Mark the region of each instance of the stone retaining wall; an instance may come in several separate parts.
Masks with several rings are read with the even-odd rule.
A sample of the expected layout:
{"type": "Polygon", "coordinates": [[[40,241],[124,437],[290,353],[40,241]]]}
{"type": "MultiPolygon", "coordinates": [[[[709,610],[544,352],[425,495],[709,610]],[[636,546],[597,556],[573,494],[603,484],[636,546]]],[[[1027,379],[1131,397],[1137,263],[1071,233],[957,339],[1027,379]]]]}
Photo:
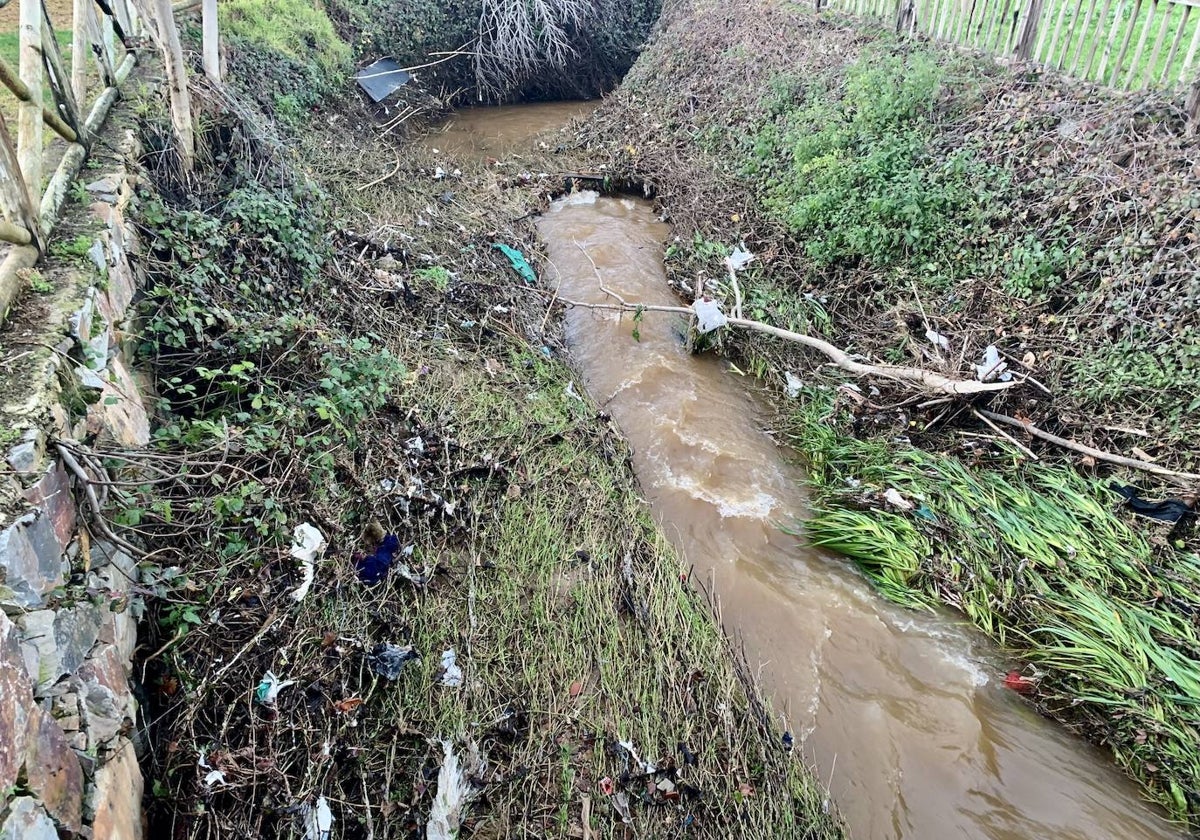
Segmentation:
{"type": "Polygon", "coordinates": [[[138,608],[138,562],[88,527],[90,511],[80,479],[58,456],[59,440],[109,448],[140,447],[150,439],[145,386],[135,371],[129,318],[140,280],[130,257],[137,252],[137,236],[127,216],[135,181],[123,161],[134,159],[134,134],[118,122],[106,129],[106,144],[117,138],[119,153],[97,152],[81,178],[86,187],[64,236],[83,230],[76,239],[52,253],[32,280],[33,291],[17,306],[0,336],[0,477],[0,840],[55,840],[60,837],[89,837],[95,840],[139,840],[143,836],[141,810],[143,783],[136,752],[138,714],[131,676],[138,608]]]}

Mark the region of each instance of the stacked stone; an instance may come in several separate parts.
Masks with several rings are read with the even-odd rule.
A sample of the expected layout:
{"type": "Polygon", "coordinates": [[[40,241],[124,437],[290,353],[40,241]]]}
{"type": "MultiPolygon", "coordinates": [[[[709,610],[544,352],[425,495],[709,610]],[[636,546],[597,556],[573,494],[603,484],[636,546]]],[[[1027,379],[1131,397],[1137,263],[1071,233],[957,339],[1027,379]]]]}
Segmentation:
{"type": "Polygon", "coordinates": [[[0,472],[0,840],[57,840],[61,837],[89,837],[95,840],[137,840],[142,837],[141,808],[143,781],[135,751],[137,707],[129,677],[137,638],[133,609],[138,568],[134,558],[110,544],[93,541],[79,514],[84,491],[58,458],[52,442],[56,437],[131,448],[146,445],[150,427],[139,384],[131,372],[132,351],[125,326],[138,283],[129,255],[136,240],[124,214],[133,189],[123,170],[89,184],[90,213],[101,225],[89,255],[92,266],[46,269],[77,272],[79,281],[60,283],[42,332],[20,337],[24,346],[35,348],[7,373],[0,409],[0,427],[13,430],[0,472]]]}

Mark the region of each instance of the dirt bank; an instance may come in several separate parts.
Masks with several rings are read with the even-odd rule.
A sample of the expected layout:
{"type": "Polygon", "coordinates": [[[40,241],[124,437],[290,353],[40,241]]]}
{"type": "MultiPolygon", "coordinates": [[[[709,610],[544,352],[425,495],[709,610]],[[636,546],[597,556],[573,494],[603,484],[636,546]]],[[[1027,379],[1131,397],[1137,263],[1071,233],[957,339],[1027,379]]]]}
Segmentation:
{"type": "Polygon", "coordinates": [[[959,610],[1013,652],[1016,685],[1040,708],[1110,748],[1121,764],[1180,819],[1200,820],[1200,624],[1200,559],[1194,527],[1195,478],[1165,479],[1105,462],[1105,452],[1152,463],[1169,472],[1195,474],[1200,464],[1196,395],[1200,381],[1195,155],[1176,102],[1163,98],[1122,97],[1037,73],[904,42],[786,4],[762,1],[678,6],[620,88],[597,113],[581,139],[607,176],[647,183],[677,228],[669,262],[681,294],[692,295],[698,283],[728,306],[735,300],[722,261],[740,241],[757,257],[739,277],[746,316],[824,338],[870,362],[912,365],[972,380],[990,345],[1015,377],[1011,389],[969,401],[908,390],[884,379],[850,379],[823,366],[826,359],[771,341],[728,333],[717,341],[741,366],[775,384],[782,427],[808,460],[820,505],[807,536],[856,560],[887,596],[915,607],[938,600],[959,610]],[[1183,502],[1176,525],[1130,515],[1109,482],[1183,502]],[[1035,438],[991,415],[1013,418],[1100,452],[1087,455],[1035,438]]]}

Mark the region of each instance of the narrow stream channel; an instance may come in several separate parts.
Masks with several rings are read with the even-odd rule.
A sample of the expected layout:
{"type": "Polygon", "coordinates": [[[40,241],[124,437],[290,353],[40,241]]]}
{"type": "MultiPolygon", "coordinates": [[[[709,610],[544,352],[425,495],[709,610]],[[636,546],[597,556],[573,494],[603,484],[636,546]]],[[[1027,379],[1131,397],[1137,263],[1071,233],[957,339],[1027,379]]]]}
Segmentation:
{"type": "MultiPolygon", "coordinates": [[[[613,416],[634,449],[634,467],[658,521],[677,549],[718,594],[725,628],[741,640],[776,708],[831,792],[857,840],[936,840],[956,838],[1067,840],[1135,840],[1179,837],[1103,753],[1039,716],[995,679],[1000,669],[985,641],[954,618],[910,613],[883,602],[849,564],[806,548],[777,527],[806,515],[803,473],[761,428],[761,408],[747,386],[716,358],[690,356],[681,345],[678,318],[647,314],[634,341],[630,316],[576,308],[568,311],[566,326],[573,361],[592,397],[613,416]]],[[[629,299],[652,304],[677,304],[666,283],[662,254],[669,230],[644,202],[584,192],[559,200],[537,223],[552,265],[547,280],[564,298],[597,303],[609,301],[599,281],[629,299]]],[[[532,134],[536,115],[500,108],[532,134]]],[[[488,121],[475,120],[471,131],[486,134],[488,121]]],[[[479,149],[478,138],[459,148],[479,149]]]]}

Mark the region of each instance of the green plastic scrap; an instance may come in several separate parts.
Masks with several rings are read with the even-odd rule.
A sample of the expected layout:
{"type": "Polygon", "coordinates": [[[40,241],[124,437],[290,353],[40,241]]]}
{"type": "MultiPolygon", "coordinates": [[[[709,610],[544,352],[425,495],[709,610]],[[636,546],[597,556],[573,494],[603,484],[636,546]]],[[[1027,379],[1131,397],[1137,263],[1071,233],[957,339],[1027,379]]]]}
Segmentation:
{"type": "Polygon", "coordinates": [[[493,243],[493,247],[500,251],[507,257],[513,268],[522,278],[526,285],[535,285],[537,281],[536,273],[524,255],[519,251],[503,243],[493,243]]]}

